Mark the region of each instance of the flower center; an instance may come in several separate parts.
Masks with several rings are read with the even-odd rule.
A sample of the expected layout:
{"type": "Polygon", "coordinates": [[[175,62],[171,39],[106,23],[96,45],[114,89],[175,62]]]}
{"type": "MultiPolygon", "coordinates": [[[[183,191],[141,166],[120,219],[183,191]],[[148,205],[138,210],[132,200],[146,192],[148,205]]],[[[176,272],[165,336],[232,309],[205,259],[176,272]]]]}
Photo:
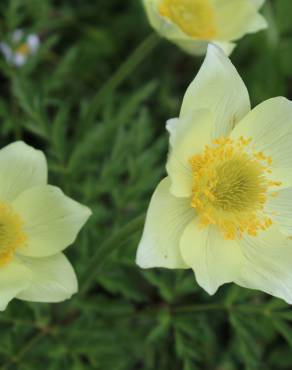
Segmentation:
{"type": "Polygon", "coordinates": [[[235,141],[229,138],[221,138],[213,141],[211,146],[206,145],[203,153],[191,157],[189,161],[191,165],[193,177],[192,199],[191,206],[197,210],[201,228],[211,224],[216,225],[221,231],[225,239],[230,240],[242,237],[243,233],[247,233],[252,236],[256,236],[259,230],[265,230],[272,225],[272,220],[264,214],[264,206],[268,197],[277,195],[272,189],[281,185],[281,182],[268,180],[271,173],[272,158],[266,156],[261,152],[254,151],[250,144],[251,140],[242,137],[235,141]]]}
{"type": "Polygon", "coordinates": [[[11,259],[16,249],[25,245],[27,238],[25,234],[22,229],[23,223],[20,217],[12,211],[11,207],[4,202],[0,202],[0,267],[8,263],[11,259]]]}
{"type": "Polygon", "coordinates": [[[25,43],[20,44],[15,50],[15,52],[24,56],[27,56],[30,52],[30,48],[28,44],[24,42],[25,43]]]}
{"type": "Polygon", "coordinates": [[[159,11],[160,15],[169,19],[179,27],[184,32],[190,37],[198,39],[212,39],[217,33],[215,23],[215,13],[209,1],[210,0],[161,0],[159,7],[159,11]]]}

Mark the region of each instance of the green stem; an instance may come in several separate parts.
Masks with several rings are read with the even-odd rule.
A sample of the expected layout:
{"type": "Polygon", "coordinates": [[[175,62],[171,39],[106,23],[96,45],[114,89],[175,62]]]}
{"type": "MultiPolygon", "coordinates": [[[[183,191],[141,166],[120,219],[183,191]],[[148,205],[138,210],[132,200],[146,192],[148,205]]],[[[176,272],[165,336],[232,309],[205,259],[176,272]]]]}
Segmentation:
{"type": "Polygon", "coordinates": [[[136,232],[141,230],[143,226],[145,218],[144,213],[131,221],[101,244],[97,251],[91,259],[90,263],[83,276],[83,279],[81,279],[81,288],[80,293],[83,294],[89,289],[91,284],[94,280],[97,274],[103,266],[109,256],[124,243],[128,240],[131,235],[136,232]]]}
{"type": "Polygon", "coordinates": [[[112,76],[107,80],[94,97],[90,105],[89,116],[94,115],[98,110],[101,104],[108,95],[110,93],[114,91],[133,71],[137,67],[155,48],[159,43],[160,39],[156,33],[153,33],[146,38],[134,51],[120,66],[112,76]]]}
{"type": "Polygon", "coordinates": [[[273,51],[279,44],[279,33],[275,20],[274,12],[272,2],[268,1],[265,6],[264,9],[264,15],[268,22],[269,27],[268,28],[266,33],[268,41],[269,46],[273,51]]]}
{"type": "Polygon", "coordinates": [[[23,357],[29,352],[33,349],[34,345],[38,343],[46,334],[46,332],[41,331],[37,333],[36,333],[20,350],[16,355],[15,357],[14,357],[8,362],[1,367],[1,370],[7,370],[13,365],[18,364],[23,357]]]}

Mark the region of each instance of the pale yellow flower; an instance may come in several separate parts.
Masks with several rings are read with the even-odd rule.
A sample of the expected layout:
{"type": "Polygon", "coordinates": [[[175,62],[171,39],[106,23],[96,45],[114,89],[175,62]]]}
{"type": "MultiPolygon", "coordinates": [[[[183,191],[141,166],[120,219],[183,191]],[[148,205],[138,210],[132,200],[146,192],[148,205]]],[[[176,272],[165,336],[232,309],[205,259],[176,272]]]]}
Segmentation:
{"type": "Polygon", "coordinates": [[[192,54],[202,55],[206,52],[207,44],[211,42],[219,46],[229,55],[235,47],[235,41],[241,38],[246,34],[250,33],[254,33],[267,27],[267,22],[258,12],[265,0],[143,0],[144,5],[151,25],[161,36],[166,38],[173,42],[188,52],[192,54]]]}
{"type": "Polygon", "coordinates": [[[189,86],[184,97],[179,118],[168,121],[167,128],[170,133],[170,151],[167,163],[168,175],[158,186],[152,198],[148,211],[143,235],[137,251],[137,262],[140,267],[192,268],[199,284],[210,294],[214,294],[220,285],[229,282],[234,282],[244,287],[261,290],[292,303],[292,106],[292,102],[282,97],[270,99],[251,110],[247,89],[231,62],[218,47],[210,45],[204,62],[195,80],[189,86]]]}
{"type": "Polygon", "coordinates": [[[92,212],[86,207],[65,196],[61,190],[56,187],[47,184],[47,164],[44,154],[40,151],[36,150],[22,142],[15,142],[0,150],[0,310],[4,310],[11,299],[15,297],[23,300],[43,302],[58,302],[70,298],[77,290],[77,280],[73,268],[62,252],[68,246],[73,243],[79,231],[92,212]]]}

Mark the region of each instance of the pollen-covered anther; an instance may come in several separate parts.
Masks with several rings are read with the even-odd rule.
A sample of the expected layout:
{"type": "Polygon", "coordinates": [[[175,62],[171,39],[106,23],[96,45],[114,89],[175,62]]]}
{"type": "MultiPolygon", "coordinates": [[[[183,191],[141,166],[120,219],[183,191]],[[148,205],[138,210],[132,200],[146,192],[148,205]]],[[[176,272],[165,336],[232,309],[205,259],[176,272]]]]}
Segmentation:
{"type": "Polygon", "coordinates": [[[225,239],[231,240],[242,237],[245,232],[251,236],[256,236],[260,230],[267,230],[273,223],[272,219],[264,214],[264,207],[270,193],[273,197],[277,196],[277,192],[270,192],[271,188],[282,186],[281,182],[268,179],[266,173],[271,173],[272,158],[267,156],[262,152],[253,151],[251,147],[252,138],[241,137],[235,141],[226,136],[213,141],[211,146],[206,145],[202,154],[197,154],[190,158],[189,162],[191,166],[193,176],[192,199],[191,204],[198,212],[200,228],[212,224],[217,226],[221,231],[225,239]]]}

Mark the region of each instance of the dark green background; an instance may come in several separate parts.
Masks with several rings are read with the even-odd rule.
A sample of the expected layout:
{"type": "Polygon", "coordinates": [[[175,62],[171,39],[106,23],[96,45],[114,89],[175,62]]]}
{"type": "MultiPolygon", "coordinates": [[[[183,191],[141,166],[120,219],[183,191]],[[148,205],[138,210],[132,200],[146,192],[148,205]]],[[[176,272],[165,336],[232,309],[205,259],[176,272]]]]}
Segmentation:
{"type": "MultiPolygon", "coordinates": [[[[11,68],[1,57],[0,64],[0,93],[1,147],[19,138],[45,151],[49,161],[50,182],[63,188],[66,193],[91,207],[94,214],[67,254],[77,271],[82,292],[63,304],[35,304],[14,300],[0,317],[0,370],[80,370],[84,369],[109,370],[269,370],[292,369],[292,314],[288,305],[263,293],[240,288],[231,284],[223,287],[212,298],[196,285],[192,272],[156,269],[142,272],[134,263],[136,249],[142,228],[141,218],[129,225],[129,237],[119,234],[119,230],[145,211],[155,186],[164,175],[168,138],[164,128],[166,120],[177,115],[185,89],[197,72],[202,60],[185,54],[175,46],[153,35],[139,0],[60,0],[11,0],[0,3],[0,38],[4,41],[16,27],[40,34],[43,42],[39,53],[20,69],[11,68]],[[111,77],[126,59],[130,58],[120,72],[111,77]],[[93,255],[97,259],[91,267],[93,255]],[[130,56],[138,46],[138,52],[130,56]]],[[[292,99],[292,0],[269,0],[263,10],[270,24],[269,30],[241,39],[232,57],[249,90],[253,105],[280,94],[292,99]]]]}

